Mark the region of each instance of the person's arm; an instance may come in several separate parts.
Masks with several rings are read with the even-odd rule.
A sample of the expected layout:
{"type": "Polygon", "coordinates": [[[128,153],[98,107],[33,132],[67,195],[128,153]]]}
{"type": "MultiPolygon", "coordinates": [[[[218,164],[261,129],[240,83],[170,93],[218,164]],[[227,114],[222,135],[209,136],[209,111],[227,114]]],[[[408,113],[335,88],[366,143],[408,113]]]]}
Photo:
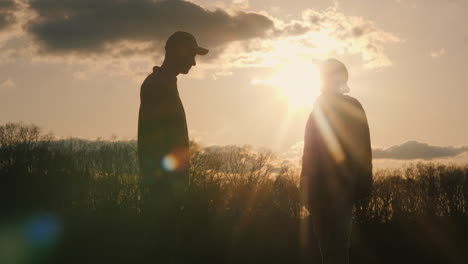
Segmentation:
{"type": "Polygon", "coordinates": [[[359,126],[359,130],[357,135],[360,137],[359,142],[361,151],[359,151],[359,166],[357,186],[356,200],[362,200],[367,198],[371,195],[373,182],[372,167],[372,154],[370,134],[368,122],[365,112],[361,104],[357,101],[356,108],[360,111],[359,126]]]}
{"type": "Polygon", "coordinates": [[[304,145],[302,161],[302,168],[300,178],[300,199],[302,204],[307,205],[309,201],[310,194],[309,192],[310,190],[311,178],[314,177],[315,171],[317,167],[315,153],[316,146],[315,142],[316,132],[316,121],[313,113],[311,113],[307,122],[305,132],[304,141],[304,145]]]}

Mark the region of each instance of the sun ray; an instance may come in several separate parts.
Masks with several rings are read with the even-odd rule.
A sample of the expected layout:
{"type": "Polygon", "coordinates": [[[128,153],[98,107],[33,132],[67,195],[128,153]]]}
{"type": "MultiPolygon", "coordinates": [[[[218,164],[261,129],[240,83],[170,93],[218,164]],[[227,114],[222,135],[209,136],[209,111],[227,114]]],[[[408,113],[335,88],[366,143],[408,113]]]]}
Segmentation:
{"type": "Polygon", "coordinates": [[[257,79],[252,81],[253,84],[261,84],[273,87],[277,92],[278,96],[284,100],[288,105],[289,109],[293,111],[297,111],[311,105],[319,93],[320,80],[318,68],[313,62],[303,59],[294,56],[291,60],[286,61],[282,64],[277,66],[271,76],[263,79],[257,79]]]}

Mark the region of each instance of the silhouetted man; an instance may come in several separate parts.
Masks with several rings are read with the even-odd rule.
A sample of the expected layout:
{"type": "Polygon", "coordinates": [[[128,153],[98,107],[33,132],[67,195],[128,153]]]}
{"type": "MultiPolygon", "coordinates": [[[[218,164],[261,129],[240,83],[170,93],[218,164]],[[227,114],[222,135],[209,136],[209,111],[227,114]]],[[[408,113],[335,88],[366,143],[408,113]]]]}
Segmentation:
{"type": "Polygon", "coordinates": [[[372,159],[369,129],[365,112],[360,103],[356,99],[343,94],[350,91],[347,84],[348,72],[344,64],[334,59],[328,59],[321,64],[322,93],[315,103],[313,111],[308,120],[305,133],[301,180],[301,189],[302,197],[311,215],[312,225],[322,256],[322,263],[349,263],[349,253],[352,210],[354,202],[370,196],[372,181],[372,159]]]}
{"type": "Polygon", "coordinates": [[[140,95],[141,101],[139,112],[138,131],[138,155],[142,185],[146,191],[143,195],[143,205],[157,203],[169,203],[174,195],[183,191],[188,181],[189,153],[189,140],[185,112],[177,88],[177,74],[187,74],[191,68],[196,65],[195,56],[208,54],[208,50],[198,46],[194,36],[187,32],[177,31],[168,38],[165,48],[166,52],[164,61],[161,67],[154,66],[152,73],[143,82],[140,95]]]}

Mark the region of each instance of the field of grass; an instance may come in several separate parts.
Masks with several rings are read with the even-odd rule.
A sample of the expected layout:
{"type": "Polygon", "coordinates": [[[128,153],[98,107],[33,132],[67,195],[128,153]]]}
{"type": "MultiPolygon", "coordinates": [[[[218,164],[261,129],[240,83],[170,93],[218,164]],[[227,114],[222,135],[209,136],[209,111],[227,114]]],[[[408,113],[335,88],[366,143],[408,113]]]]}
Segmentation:
{"type": "MultiPolygon", "coordinates": [[[[251,263],[319,263],[319,253],[311,234],[309,219],[298,199],[298,171],[287,162],[281,163],[269,151],[257,151],[245,146],[204,147],[193,143],[191,149],[190,184],[179,211],[173,213],[146,209],[141,206],[135,141],[82,140],[78,139],[55,140],[33,125],[7,124],[0,127],[0,263],[251,263]]],[[[352,263],[468,263],[468,167],[418,163],[398,170],[380,170],[376,172],[372,197],[355,207],[351,254],[352,263]]]]}

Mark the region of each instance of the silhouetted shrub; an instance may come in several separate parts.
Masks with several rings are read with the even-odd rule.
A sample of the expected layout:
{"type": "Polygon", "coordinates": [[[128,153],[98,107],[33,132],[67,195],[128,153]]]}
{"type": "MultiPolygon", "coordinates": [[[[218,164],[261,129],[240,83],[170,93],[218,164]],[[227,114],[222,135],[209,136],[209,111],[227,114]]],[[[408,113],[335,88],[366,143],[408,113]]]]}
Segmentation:
{"type": "MultiPolygon", "coordinates": [[[[191,144],[190,182],[180,215],[169,223],[157,219],[166,212],[145,212],[140,203],[141,192],[138,182],[138,166],[135,141],[117,141],[73,139],[56,140],[50,135],[44,135],[37,126],[18,123],[10,123],[0,127],[0,204],[4,216],[30,215],[39,212],[53,213],[63,220],[65,228],[61,256],[81,255],[74,249],[78,246],[90,256],[133,255],[132,261],[136,259],[135,255],[144,256],[140,262],[157,258],[159,252],[166,252],[165,258],[182,248],[187,254],[179,254],[173,262],[183,263],[191,256],[198,256],[200,262],[243,262],[266,261],[281,263],[299,261],[301,223],[308,221],[298,197],[298,169],[279,160],[268,150],[259,151],[246,146],[203,147],[195,143],[191,144]],[[159,239],[170,239],[178,248],[156,249],[159,239]],[[154,231],[158,236],[144,236],[154,231]],[[164,231],[157,229],[156,225],[163,226],[164,231]],[[103,239],[93,240],[94,235],[103,239]],[[116,252],[116,248],[125,250],[116,252]],[[146,254],[140,250],[149,250],[146,254]]],[[[373,225],[380,226],[402,222],[429,223],[435,219],[450,218],[465,227],[468,213],[468,167],[417,163],[401,169],[376,171],[372,197],[356,206],[354,213],[355,223],[360,227],[354,230],[360,240],[372,240],[373,225]]],[[[76,257],[75,262],[91,260],[76,257]]]]}

